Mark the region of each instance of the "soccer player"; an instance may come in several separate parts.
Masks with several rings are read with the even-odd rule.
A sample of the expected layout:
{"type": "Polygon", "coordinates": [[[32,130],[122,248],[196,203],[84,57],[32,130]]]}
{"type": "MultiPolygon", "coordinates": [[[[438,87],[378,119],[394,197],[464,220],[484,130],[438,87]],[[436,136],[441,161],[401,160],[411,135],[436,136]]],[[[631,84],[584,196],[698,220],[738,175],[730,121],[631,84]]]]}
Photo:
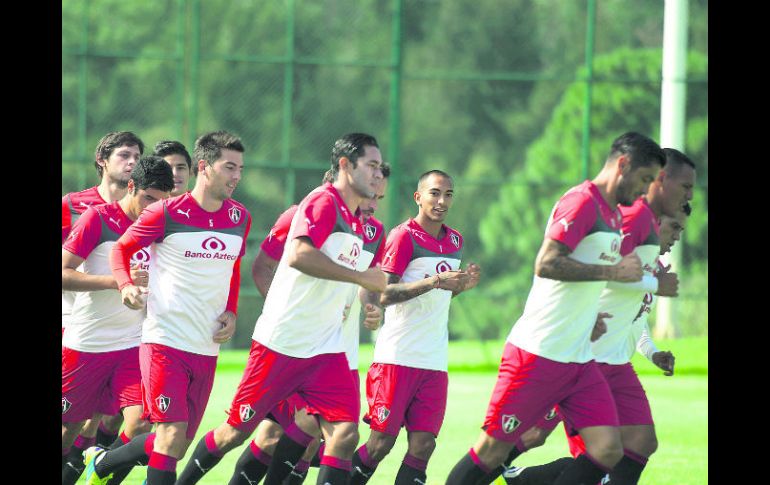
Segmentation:
{"type": "Polygon", "coordinates": [[[365,199],[373,197],[382,176],[381,169],[382,159],[376,139],[370,135],[354,133],[343,136],[334,143],[331,160],[336,182],[316,188],[302,200],[293,218],[287,238],[287,247],[279,263],[261,314],[256,323],[250,355],[243,377],[233,400],[227,421],[204,436],[205,446],[197,446],[183,474],[187,483],[195,483],[203,474],[188,474],[188,469],[196,467],[208,469],[218,463],[222,456],[245,441],[265,416],[277,403],[298,392],[319,417],[326,444],[317,483],[346,483],[350,468],[350,460],[358,439],[357,424],[360,402],[348,365],[342,333],[343,314],[350,292],[361,286],[370,291],[382,291],[385,287],[385,274],[377,268],[367,268],[360,257],[363,243],[359,206],[365,199]]]}
{"type": "MultiPolygon", "coordinates": [[[[95,167],[100,180],[98,185],[79,192],[71,192],[62,197],[62,242],[63,244],[72,226],[86,209],[91,206],[118,201],[126,194],[128,181],[131,171],[143,152],[144,145],[141,139],[131,131],[109,132],[98,141],[95,151],[95,167]]],[[[63,475],[69,475],[65,482],[77,479],[83,470],[83,451],[97,442],[108,446],[117,438],[122,419],[115,409],[109,403],[97,407],[97,414],[86,422],[76,439],[70,455],[63,466],[63,475]],[[109,415],[117,415],[112,420],[109,415]]],[[[62,289],[62,335],[67,324],[75,298],[75,293],[62,289]]]]}
{"type": "Polygon", "coordinates": [[[380,299],[386,307],[385,322],[377,337],[373,361],[367,375],[366,387],[369,409],[364,419],[371,428],[369,440],[354,453],[350,484],[364,484],[369,480],[379,463],[392,448],[403,425],[408,431],[408,451],[395,479],[396,484],[425,483],[427,465],[445,414],[448,384],[447,367],[449,305],[454,296],[477,285],[481,269],[472,263],[464,270],[460,269],[463,247],[462,234],[443,223],[453,203],[454,185],[451,176],[439,170],[432,170],[420,176],[414,198],[418,208],[418,214],[391,230],[388,236],[382,268],[388,275],[388,284],[380,299]]]}
{"type": "Polygon", "coordinates": [[[474,484],[503,463],[521,434],[530,428],[557,403],[562,414],[582,436],[588,451],[567,466],[554,485],[577,484],[593,485],[622,458],[622,452],[617,413],[607,384],[593,359],[590,347],[590,338],[598,313],[599,297],[608,281],[635,282],[642,278],[641,262],[635,254],[620,257],[621,217],[616,205],[630,205],[645,192],[665,162],[665,154],[654,140],[634,132],[629,132],[615,138],[600,174],[567,191],[556,204],[549,218],[541,248],[536,258],[533,284],[522,315],[513,327],[506,344],[497,380],[479,439],[466,455],[455,465],[447,480],[448,485],[474,484]]]}
{"type": "Polygon", "coordinates": [[[181,142],[168,140],[163,140],[156,143],[153,150],[153,154],[163,158],[172,168],[174,179],[174,189],[171,194],[172,198],[183,194],[187,191],[188,184],[191,174],[191,158],[186,148],[181,142]]]}
{"type": "Polygon", "coordinates": [[[148,485],[163,485],[176,483],[176,462],[183,457],[199,426],[211,392],[219,347],[234,335],[240,278],[240,266],[251,221],[250,213],[231,197],[242,176],[244,146],[238,137],[225,131],[214,131],[200,136],[195,143],[197,178],[194,188],[183,195],[150,205],[118,241],[112,251],[110,266],[120,289],[123,304],[133,309],[147,307],[147,315],[143,323],[140,363],[144,416],[156,425],[156,432],[139,435],[118,449],[107,451],[94,447],[85,450],[87,484],[107,484],[113,472],[148,457],[147,480],[148,485]],[[128,274],[128,258],[135,250],[151,244],[154,261],[150,271],[149,292],[145,293],[128,274]]]}
{"type": "MultiPolygon", "coordinates": [[[[112,246],[148,204],[167,198],[174,184],[169,166],[159,157],[143,157],[133,168],[125,196],[117,202],[90,206],[76,222],[62,248],[62,288],[77,293],[68,327],[62,339],[62,440],[63,458],[68,452],[84,422],[94,414],[101,399],[112,400],[127,423],[122,435],[126,441],[140,432],[149,431],[149,423],[141,419],[142,407],[138,356],[143,313],[123,306],[117,291],[117,284],[110,271],[108,258],[112,246]]],[[[146,270],[150,256],[146,250],[140,249],[132,258],[132,265],[140,269],[132,271],[133,278],[145,286],[148,274],[146,270]]],[[[63,473],[63,482],[73,483],[78,477],[63,473]]]]}

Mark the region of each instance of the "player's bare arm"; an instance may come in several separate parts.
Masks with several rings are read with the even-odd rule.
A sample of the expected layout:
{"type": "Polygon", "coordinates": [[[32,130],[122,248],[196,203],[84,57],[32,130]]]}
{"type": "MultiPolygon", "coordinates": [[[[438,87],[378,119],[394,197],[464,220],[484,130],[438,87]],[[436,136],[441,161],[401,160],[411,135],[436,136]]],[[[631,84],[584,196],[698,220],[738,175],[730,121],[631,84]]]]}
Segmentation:
{"type": "Polygon", "coordinates": [[[388,279],[388,284],[380,299],[381,304],[385,306],[406,301],[426,293],[433,289],[443,289],[455,292],[455,291],[462,290],[470,279],[470,275],[464,271],[456,270],[454,271],[446,271],[417,281],[406,283],[401,283],[401,277],[395,274],[389,274],[388,279]]]}
{"type": "Polygon", "coordinates": [[[380,293],[369,291],[363,288],[359,288],[359,299],[365,312],[365,317],[363,324],[366,328],[373,331],[378,329],[381,323],[383,314],[380,302],[380,293]],[[375,322],[374,309],[369,308],[374,306],[378,311],[379,317],[377,317],[375,322]],[[372,318],[368,319],[371,314],[372,318]]]}
{"type": "Polygon", "coordinates": [[[230,340],[234,334],[236,329],[236,322],[237,316],[229,310],[222,313],[217,319],[221,326],[215,333],[213,336],[213,342],[220,344],[224,343],[230,340]]]}
{"type": "Polygon", "coordinates": [[[279,262],[268,255],[261,250],[259,250],[252,265],[252,276],[258,290],[264,298],[266,297],[277,267],[279,262]]]}
{"type": "Polygon", "coordinates": [[[474,263],[470,263],[466,266],[465,271],[469,277],[463,288],[452,292],[452,296],[453,298],[463,292],[471,289],[477,286],[481,275],[481,267],[474,263]]]}
{"type": "Polygon", "coordinates": [[[145,295],[141,288],[133,284],[129,284],[120,289],[123,304],[134,310],[139,310],[145,307],[145,295]]]}
{"type": "Polygon", "coordinates": [[[658,288],[655,294],[659,296],[674,297],[678,296],[678,277],[676,273],[669,272],[671,265],[668,265],[655,275],[658,281],[658,288]]]}
{"type": "MultiPolygon", "coordinates": [[[[99,275],[83,273],[76,269],[83,263],[84,259],[62,248],[62,289],[72,291],[95,291],[111,289],[118,289],[117,283],[112,275],[99,275]]],[[[134,267],[131,272],[132,278],[138,286],[147,286],[148,278],[148,272],[134,267]]]]}
{"type": "Polygon", "coordinates": [[[546,237],[537,256],[535,264],[535,273],[538,277],[566,281],[609,281],[632,282],[641,280],[643,273],[641,262],[637,255],[633,253],[626,255],[618,264],[609,266],[587,264],[581,263],[569,257],[571,251],[567,245],[546,237]]]}
{"type": "Polygon", "coordinates": [[[310,276],[318,278],[355,283],[371,291],[384,291],[386,283],[385,274],[378,268],[370,268],[362,272],[356,271],[336,264],[313,245],[309,238],[302,236],[293,240],[288,249],[289,253],[287,261],[288,265],[310,276]]]}

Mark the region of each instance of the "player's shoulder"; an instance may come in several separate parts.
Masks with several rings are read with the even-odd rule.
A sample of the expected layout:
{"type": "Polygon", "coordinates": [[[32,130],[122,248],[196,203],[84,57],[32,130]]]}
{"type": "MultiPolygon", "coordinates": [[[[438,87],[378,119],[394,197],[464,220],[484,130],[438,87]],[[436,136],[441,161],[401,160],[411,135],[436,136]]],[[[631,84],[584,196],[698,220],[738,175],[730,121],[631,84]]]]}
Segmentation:
{"type": "Polygon", "coordinates": [[[293,204],[279,215],[274,225],[277,226],[281,225],[290,224],[292,220],[298,209],[299,205],[293,204]]]}
{"type": "Polygon", "coordinates": [[[571,205],[581,205],[590,204],[594,205],[597,204],[595,186],[588,180],[580,184],[572,187],[563,194],[559,200],[560,205],[570,204],[571,205]]]}
{"type": "Polygon", "coordinates": [[[407,237],[411,237],[413,229],[410,225],[411,219],[409,219],[395,226],[389,231],[388,235],[388,239],[402,238],[407,237]]]}
{"type": "Polygon", "coordinates": [[[222,209],[227,211],[230,218],[234,223],[238,223],[242,220],[245,221],[251,218],[251,215],[247,208],[240,202],[234,199],[227,199],[223,204],[222,209]]]}
{"type": "Polygon", "coordinates": [[[655,216],[651,209],[643,197],[639,197],[631,206],[619,206],[619,210],[622,216],[624,224],[625,224],[629,221],[652,222],[655,218],[655,216]]]}
{"type": "Polygon", "coordinates": [[[445,236],[449,238],[453,245],[459,249],[463,246],[463,237],[461,233],[457,230],[451,227],[444,225],[447,235],[445,236]]]}
{"type": "Polygon", "coordinates": [[[384,227],[384,224],[373,216],[370,216],[367,220],[367,222],[363,225],[368,225],[376,228],[381,232],[384,227]]]}
{"type": "Polygon", "coordinates": [[[63,202],[68,203],[72,209],[83,214],[87,208],[92,206],[106,203],[98,192],[97,185],[80,191],[67,193],[62,198],[63,202]]]}

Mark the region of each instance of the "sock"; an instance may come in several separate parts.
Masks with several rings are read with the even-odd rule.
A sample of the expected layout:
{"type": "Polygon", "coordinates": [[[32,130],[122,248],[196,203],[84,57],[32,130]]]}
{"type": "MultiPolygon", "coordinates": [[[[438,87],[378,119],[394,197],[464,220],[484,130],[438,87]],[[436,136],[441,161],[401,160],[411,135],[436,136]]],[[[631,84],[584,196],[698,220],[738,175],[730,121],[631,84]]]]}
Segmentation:
{"type": "Polygon", "coordinates": [[[304,460],[300,460],[294,468],[290,474],[282,483],[282,485],[301,485],[307,477],[307,473],[310,465],[310,462],[304,460]]]}
{"type": "Polygon", "coordinates": [[[346,485],[349,483],[349,479],[351,468],[351,461],[331,456],[324,455],[321,460],[318,474],[317,483],[324,484],[328,483],[331,485],[346,485]]]}
{"type": "Polygon", "coordinates": [[[366,484],[377,468],[379,462],[371,459],[365,444],[364,444],[354,453],[351,465],[351,470],[350,485],[361,485],[366,484]]]}
{"type": "Polygon", "coordinates": [[[176,471],[177,459],[170,456],[159,453],[153,451],[149,460],[147,472],[147,485],[174,485],[176,481],[176,471]]]}
{"type": "MultiPolygon", "coordinates": [[[[110,485],[120,485],[123,481],[134,468],[135,464],[132,464],[113,472],[113,478],[109,481],[110,485]]],[[[123,430],[119,435],[110,447],[110,450],[114,450],[122,446],[130,441],[130,440],[123,430]]]]}
{"type": "Polygon", "coordinates": [[[492,471],[490,468],[483,464],[476,454],[472,447],[467,454],[458,461],[451,471],[447,478],[446,485],[463,485],[474,484],[479,480],[492,471]]]}
{"type": "Polygon", "coordinates": [[[503,465],[497,467],[476,482],[476,485],[488,485],[494,482],[495,479],[500,476],[513,461],[517,457],[525,451],[527,451],[520,439],[514,446],[507,457],[503,465]]]}
{"type": "Polygon", "coordinates": [[[260,449],[252,439],[249,445],[243,451],[236,464],[233,474],[230,479],[229,485],[246,485],[259,483],[265,475],[272,460],[272,456],[260,449]]]}
{"type": "Polygon", "coordinates": [[[284,435],[280,438],[274,451],[272,460],[269,467],[264,481],[264,485],[280,485],[293,469],[295,464],[299,462],[306,450],[308,445],[312,442],[313,437],[304,432],[293,422],[285,431],[284,435]]]}
{"type": "Polygon", "coordinates": [[[636,485],[648,460],[645,456],[639,455],[628,449],[624,449],[624,456],[615,466],[609,474],[610,484],[615,485],[636,485]]]}
{"type": "Polygon", "coordinates": [[[217,447],[214,438],[214,430],[207,433],[198,443],[193,453],[179,477],[178,483],[183,484],[192,484],[196,483],[212,468],[219,463],[224,455],[217,447]]]}
{"type": "Polygon", "coordinates": [[[414,485],[416,484],[425,485],[426,481],[426,471],[428,462],[415,457],[407,453],[397,474],[395,481],[395,485],[414,485]]]}
{"type": "Polygon", "coordinates": [[[553,483],[553,485],[596,485],[610,469],[600,464],[593,459],[586,453],[578,456],[576,459],[566,466],[558,477],[553,483]]]}
{"type": "Polygon", "coordinates": [[[565,468],[575,460],[570,457],[562,457],[552,462],[542,465],[523,467],[518,469],[514,468],[502,474],[507,484],[512,485],[548,485],[552,484],[565,468]]]}
{"type": "Polygon", "coordinates": [[[74,485],[83,472],[85,467],[84,464],[83,451],[95,444],[95,438],[85,438],[79,435],[66,455],[63,454],[62,475],[62,485],[74,485]]]}
{"type": "Polygon", "coordinates": [[[118,448],[129,442],[131,439],[126,435],[124,431],[122,431],[109,447],[110,451],[118,448]]]}
{"type": "Polygon", "coordinates": [[[119,434],[116,432],[109,430],[105,428],[103,423],[100,422],[99,427],[97,431],[96,438],[96,445],[107,450],[113,442],[118,438],[119,434]]]}
{"type": "Polygon", "coordinates": [[[67,460],[67,457],[70,452],[72,447],[67,447],[69,448],[63,448],[62,451],[62,466],[64,466],[67,460]]]}
{"type": "Polygon", "coordinates": [[[125,467],[132,467],[137,464],[142,465],[147,465],[152,452],[155,436],[155,432],[138,435],[126,444],[117,449],[108,451],[102,455],[100,459],[95,465],[95,471],[98,476],[102,478],[125,467]]]}

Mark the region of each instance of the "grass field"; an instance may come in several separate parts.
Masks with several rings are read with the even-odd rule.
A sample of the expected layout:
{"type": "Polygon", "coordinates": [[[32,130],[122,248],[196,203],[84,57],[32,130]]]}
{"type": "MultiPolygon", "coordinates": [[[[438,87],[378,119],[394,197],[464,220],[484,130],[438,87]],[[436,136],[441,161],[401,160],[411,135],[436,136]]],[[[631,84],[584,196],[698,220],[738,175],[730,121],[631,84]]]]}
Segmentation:
{"type": "MultiPolygon", "coordinates": [[[[633,361],[652,406],[659,443],[658,452],[651,458],[639,485],[702,485],[708,483],[708,366],[707,337],[658,342],[659,349],[672,351],[677,359],[675,377],[665,377],[651,364],[638,354],[633,361]]],[[[428,485],[442,485],[451,468],[476,440],[496,375],[496,367],[503,345],[501,341],[482,344],[475,342],[459,342],[450,344],[450,367],[448,408],[436,449],[428,467],[428,485]]],[[[196,440],[223,421],[246,361],[246,351],[222,351],[211,398],[196,440]]],[[[544,446],[527,452],[516,460],[518,466],[544,463],[568,454],[563,428],[558,426],[544,446]]],[[[406,449],[405,433],[402,433],[390,455],[383,461],[369,484],[374,485],[391,485],[406,449]]],[[[214,485],[227,484],[242,447],[228,454],[200,483],[214,485]]],[[[136,468],[123,483],[130,485],[140,485],[145,476],[145,468],[136,468]]],[[[365,377],[365,365],[371,361],[372,349],[370,345],[361,347],[362,387],[365,377]]],[[[318,469],[312,468],[305,484],[314,484],[318,469]]],[[[362,443],[368,436],[368,429],[363,423],[360,428],[362,443]]],[[[188,450],[187,456],[179,463],[178,471],[182,469],[192,450],[188,450]]],[[[362,398],[362,410],[366,404],[362,398]]]]}

